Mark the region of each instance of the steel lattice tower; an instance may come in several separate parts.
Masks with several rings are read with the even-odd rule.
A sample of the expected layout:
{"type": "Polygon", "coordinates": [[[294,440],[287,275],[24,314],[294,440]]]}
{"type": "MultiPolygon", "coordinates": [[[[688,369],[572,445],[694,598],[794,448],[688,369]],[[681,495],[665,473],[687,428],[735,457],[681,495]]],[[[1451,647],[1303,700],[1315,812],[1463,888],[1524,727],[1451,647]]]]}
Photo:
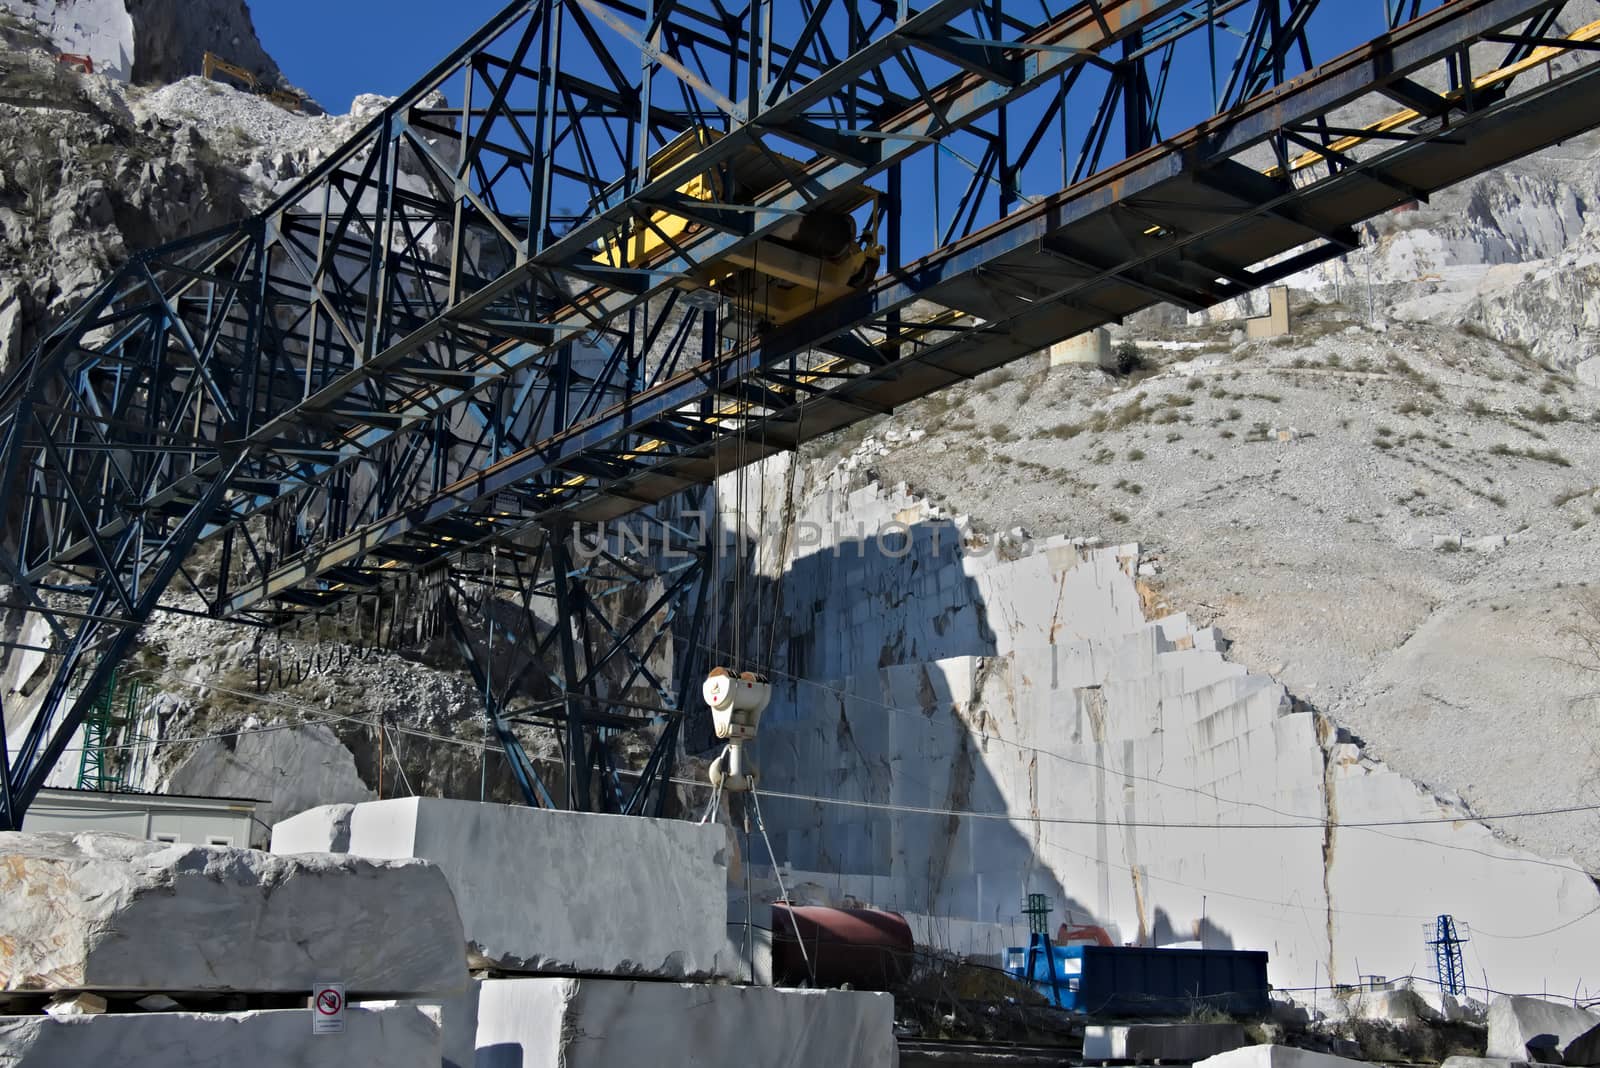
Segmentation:
{"type": "Polygon", "coordinates": [[[1466,989],[1463,958],[1461,947],[1468,939],[1460,934],[1453,916],[1446,914],[1440,914],[1431,930],[1431,935],[1426,944],[1434,950],[1436,975],[1443,992],[1455,995],[1464,994],[1466,989]]]}

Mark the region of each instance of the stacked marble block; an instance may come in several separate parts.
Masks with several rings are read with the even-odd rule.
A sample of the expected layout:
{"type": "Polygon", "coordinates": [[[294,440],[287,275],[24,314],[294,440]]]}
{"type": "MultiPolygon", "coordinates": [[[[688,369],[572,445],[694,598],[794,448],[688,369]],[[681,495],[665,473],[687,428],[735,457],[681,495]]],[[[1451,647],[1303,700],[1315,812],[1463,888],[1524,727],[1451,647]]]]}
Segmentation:
{"type": "Polygon", "coordinates": [[[990,955],[993,943],[1013,937],[1020,900],[1031,889],[1049,890],[1078,922],[1113,922],[1104,900],[1084,900],[1054,885],[1052,850],[1037,835],[1021,831],[1031,811],[1104,818],[1095,799],[1110,792],[1082,769],[1111,760],[1157,765],[1173,730],[1232,739],[1239,730],[1271,729],[1280,714],[1282,689],[1219,656],[1221,636],[1181,615],[1147,623],[1131,575],[1139,559],[1136,545],[1090,549],[1052,538],[1016,560],[991,556],[937,561],[886,600],[905,609],[854,604],[841,647],[913,656],[965,647],[965,654],[877,666],[848,655],[819,665],[827,684],[794,688],[767,714],[758,756],[771,788],[882,806],[859,809],[798,802],[768,803],[776,848],[795,882],[815,881],[872,904],[950,921],[967,936],[949,948],[990,955]],[[907,816],[906,809],[1013,812],[1016,822],[907,816]],[[1049,768],[1041,751],[1067,754],[1060,766],[1049,768]],[[1004,614],[978,611],[985,605],[1008,605],[1004,614]]]}
{"type": "Polygon", "coordinates": [[[1086,1026],[1083,1041],[1084,1062],[1129,1061],[1139,1064],[1189,1064],[1250,1045],[1242,1025],[1235,1023],[1207,1023],[1185,1022],[1086,1026]]]}
{"type": "Polygon", "coordinates": [[[1575,1006],[1527,996],[1500,996],[1491,1001],[1487,1019],[1488,1033],[1486,1051],[1488,1058],[1502,1062],[1556,1063],[1571,1066],[1600,1066],[1600,1015],[1575,1006]]]}
{"type": "Polygon", "coordinates": [[[674,821],[413,798],[315,808],[275,826],[271,845],[275,853],[341,852],[372,858],[420,857],[438,865],[452,886],[463,925],[467,963],[499,977],[477,979],[465,997],[420,1002],[443,1019],[445,1068],[567,1066],[644,1062],[666,1066],[830,1064],[845,1068],[881,1068],[895,1064],[892,998],[882,994],[779,990],[728,985],[743,969],[728,926],[728,837],[725,827],[674,821]]]}
{"type": "Polygon", "coordinates": [[[893,1035],[893,1000],[891,995],[850,991],[559,978],[530,978],[485,981],[481,988],[475,1068],[610,1068],[623,1063],[671,1068],[788,1068],[801,1065],[834,1068],[895,1068],[899,1051],[893,1035]]]}
{"type": "Polygon", "coordinates": [[[407,798],[315,808],[274,826],[271,844],[272,853],[348,853],[370,859],[422,858],[439,867],[450,884],[465,933],[468,965],[479,969],[695,979],[734,976],[726,926],[727,840],[725,828],[671,820],[547,810],[431,798],[407,798]]]}
{"type": "Polygon", "coordinates": [[[314,1035],[311,1008],[184,1011],[192,1006],[281,1004],[307,998],[318,982],[341,981],[353,997],[446,998],[466,993],[469,978],[460,950],[463,939],[448,885],[437,868],[422,861],[370,861],[353,857],[278,857],[252,850],[149,842],[116,834],[4,834],[0,841],[0,981],[10,1010],[31,1009],[27,1014],[0,1017],[0,1064],[20,1068],[104,1063],[133,1068],[194,1064],[242,1064],[304,1068],[437,1068],[443,1053],[439,1014],[413,1003],[346,1010],[344,1033],[314,1035]]]}

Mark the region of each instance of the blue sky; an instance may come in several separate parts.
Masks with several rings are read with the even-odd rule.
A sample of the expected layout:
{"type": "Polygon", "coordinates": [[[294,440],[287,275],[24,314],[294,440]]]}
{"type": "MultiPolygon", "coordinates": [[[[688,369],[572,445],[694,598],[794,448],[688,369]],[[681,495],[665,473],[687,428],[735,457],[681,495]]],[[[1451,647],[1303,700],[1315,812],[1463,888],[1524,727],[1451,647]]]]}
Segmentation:
{"type": "MultiPolygon", "coordinates": [[[[394,97],[405,90],[511,2],[504,0],[252,0],[251,13],[260,40],[292,83],[304,89],[332,113],[346,113],[354,96],[367,91],[394,97]]],[[[1339,13],[1324,13],[1312,21],[1318,36],[1338,39],[1339,48],[1352,46],[1376,31],[1384,0],[1341,0],[1339,13]]]]}
{"type": "MultiPolygon", "coordinates": [[[[254,0],[251,13],[260,38],[288,78],[337,115],[348,111],[352,98],[365,91],[394,97],[407,90],[510,4],[501,0],[254,0]]],[[[922,153],[904,171],[907,188],[921,191],[928,207],[903,237],[907,259],[991,220],[999,199],[992,187],[968,202],[965,191],[987,146],[975,133],[947,137],[938,153],[922,153]]],[[[1217,33],[1216,76],[1207,37],[1198,33],[1183,39],[1174,58],[1160,124],[1161,135],[1168,137],[1212,114],[1213,87],[1223,85],[1244,34],[1231,22],[1217,33]]],[[[1066,113],[1017,176],[1023,196],[1043,196],[1061,189],[1082,159],[1106,75],[1091,69],[1079,82],[1066,113]]],[[[1322,7],[1310,24],[1318,62],[1382,30],[1384,0],[1342,0],[1322,7]]],[[[585,147],[601,157],[578,160],[576,142],[569,139],[558,151],[567,154],[571,173],[592,168],[617,178],[626,173],[626,165],[607,151],[623,147],[594,138],[585,147]]],[[[559,215],[584,212],[594,192],[569,173],[552,191],[551,209],[559,215]]],[[[1041,118],[1052,87],[1048,86],[1012,106],[1009,116],[1015,130],[1028,130],[1041,118]]],[[[606,80],[590,47],[578,40],[563,47],[562,63],[595,81],[606,80]]],[[[526,210],[528,190],[509,169],[495,175],[500,208],[512,212],[526,210]]],[[[801,20],[799,5],[790,0],[777,8],[790,23],[801,20]]],[[[618,57],[631,48],[609,32],[599,34],[618,57]]],[[[1115,143],[1099,163],[1100,167],[1121,159],[1115,143]]],[[[458,103],[461,86],[458,78],[445,91],[458,103]]],[[[810,148],[780,146],[779,151],[810,155],[810,148]]],[[[1025,9],[1040,0],[1012,0],[1012,8],[1025,9]]],[[[1075,0],[1050,0],[1048,7],[1058,11],[1075,0]]],[[[638,70],[636,57],[622,64],[625,70],[638,70]]]]}
{"type": "Polygon", "coordinates": [[[298,0],[256,0],[250,5],[253,21],[263,44],[292,83],[306,90],[332,113],[344,113],[356,95],[365,91],[397,96],[505,7],[509,0],[298,0]]]}

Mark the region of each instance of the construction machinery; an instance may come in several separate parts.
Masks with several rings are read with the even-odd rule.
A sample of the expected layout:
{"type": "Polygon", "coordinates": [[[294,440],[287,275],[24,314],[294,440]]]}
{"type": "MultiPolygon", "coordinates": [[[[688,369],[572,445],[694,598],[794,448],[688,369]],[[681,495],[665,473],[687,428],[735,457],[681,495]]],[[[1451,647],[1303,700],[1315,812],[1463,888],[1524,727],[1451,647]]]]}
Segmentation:
{"type": "MultiPolygon", "coordinates": [[[[884,248],[878,242],[879,194],[862,183],[851,183],[790,216],[749,249],[738,249],[703,264],[682,284],[686,291],[708,288],[725,301],[724,344],[735,345],[741,327],[733,316],[745,316],[746,329],[762,331],[787,323],[863,286],[876,276],[884,248]],[[852,216],[869,207],[864,221],[852,216]]],[[[594,261],[609,267],[643,270],[670,256],[675,246],[716,229],[729,216],[755,212],[761,201],[784,184],[785,174],[803,172],[804,162],[751,144],[709,170],[691,174],[660,205],[602,241],[594,261]]],[[[646,167],[649,175],[667,174],[701,154],[724,136],[720,131],[699,127],[685,132],[651,156],[646,167]]],[[[619,182],[607,194],[614,195],[622,188],[619,182]]]]}
{"type": "Polygon", "coordinates": [[[71,68],[85,74],[93,74],[95,70],[93,58],[85,54],[67,53],[63,52],[56,55],[55,59],[58,64],[71,68]]]}
{"type": "Polygon", "coordinates": [[[238,87],[252,94],[264,97],[273,103],[291,112],[298,112],[301,108],[301,98],[292,92],[264,87],[254,73],[207,50],[203,57],[203,77],[209,81],[216,81],[221,74],[233,80],[238,87]]]}

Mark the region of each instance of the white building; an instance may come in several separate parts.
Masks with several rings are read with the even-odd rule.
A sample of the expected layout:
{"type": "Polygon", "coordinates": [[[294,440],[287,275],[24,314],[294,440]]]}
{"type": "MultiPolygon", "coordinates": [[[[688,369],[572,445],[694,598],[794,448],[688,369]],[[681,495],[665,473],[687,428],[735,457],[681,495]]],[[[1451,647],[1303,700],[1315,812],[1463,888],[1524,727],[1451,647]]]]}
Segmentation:
{"type": "Polygon", "coordinates": [[[24,818],[24,830],[31,832],[62,831],[109,831],[157,841],[248,847],[251,843],[252,827],[258,824],[254,813],[261,802],[253,799],[42,788],[24,818]]]}

